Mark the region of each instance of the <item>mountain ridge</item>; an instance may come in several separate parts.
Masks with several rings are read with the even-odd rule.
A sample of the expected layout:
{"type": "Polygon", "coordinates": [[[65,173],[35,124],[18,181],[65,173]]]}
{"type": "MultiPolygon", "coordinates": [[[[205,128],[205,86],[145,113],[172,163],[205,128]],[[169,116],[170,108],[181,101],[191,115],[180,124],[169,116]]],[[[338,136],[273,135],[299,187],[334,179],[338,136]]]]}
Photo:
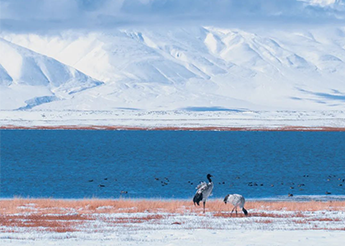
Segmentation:
{"type": "Polygon", "coordinates": [[[42,104],[70,98],[72,94],[77,93],[86,89],[101,85],[102,82],[95,80],[90,77],[71,67],[63,64],[54,59],[28,49],[0,38],[0,85],[2,86],[1,93],[1,107],[13,109],[29,109],[42,104]],[[22,90],[26,90],[25,94],[22,90]]]}
{"type": "Polygon", "coordinates": [[[298,109],[302,110],[329,109],[339,110],[345,106],[345,80],[345,27],[303,29],[299,30],[245,30],[232,28],[204,27],[169,28],[163,30],[155,28],[125,28],[102,32],[64,32],[57,36],[25,34],[1,34],[2,38],[36,52],[55,59],[105,83],[104,85],[76,93],[72,99],[39,105],[38,109],[96,109],[136,108],[148,110],[163,110],[186,109],[196,107],[216,107],[233,109],[274,110],[298,109]]]}

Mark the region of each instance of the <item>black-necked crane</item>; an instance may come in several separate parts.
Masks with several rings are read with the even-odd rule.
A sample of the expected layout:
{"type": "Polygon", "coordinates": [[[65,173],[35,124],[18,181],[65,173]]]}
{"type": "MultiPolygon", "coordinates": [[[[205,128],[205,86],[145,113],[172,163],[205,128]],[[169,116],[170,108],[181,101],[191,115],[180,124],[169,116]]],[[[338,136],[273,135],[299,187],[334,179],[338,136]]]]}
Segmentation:
{"type": "Polygon", "coordinates": [[[205,214],[205,209],[206,199],[210,196],[213,189],[213,183],[211,179],[212,175],[211,174],[207,174],[207,178],[209,182],[210,183],[202,182],[196,187],[197,190],[193,199],[193,203],[199,205],[200,201],[204,202],[203,203],[203,211],[205,214]]]}
{"type": "Polygon", "coordinates": [[[232,213],[235,209],[236,211],[236,216],[237,214],[237,207],[240,207],[245,215],[248,215],[248,213],[246,209],[244,207],[245,202],[245,198],[241,195],[237,194],[228,194],[224,199],[224,203],[227,204],[228,202],[232,204],[234,207],[231,212],[232,213]]]}

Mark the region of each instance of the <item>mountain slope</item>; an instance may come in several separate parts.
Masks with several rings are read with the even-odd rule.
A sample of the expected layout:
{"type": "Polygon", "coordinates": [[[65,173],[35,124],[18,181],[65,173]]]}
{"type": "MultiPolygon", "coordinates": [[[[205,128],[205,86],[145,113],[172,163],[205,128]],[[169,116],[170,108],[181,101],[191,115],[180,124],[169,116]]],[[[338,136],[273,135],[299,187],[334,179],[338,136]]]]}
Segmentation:
{"type": "Polygon", "coordinates": [[[0,104],[2,109],[16,109],[22,107],[30,108],[44,103],[71,98],[73,94],[98,85],[103,84],[71,67],[67,66],[56,60],[36,53],[32,51],[14,44],[0,38],[0,72],[1,102],[0,104]]]}
{"type": "MultiPolygon", "coordinates": [[[[183,28],[171,27],[164,30],[156,28],[127,28],[102,32],[82,33],[66,31],[57,36],[25,34],[1,34],[4,39],[55,59],[105,83],[103,86],[75,93],[73,98],[41,105],[37,108],[64,109],[88,108],[97,110],[123,108],[156,109],[162,110],[204,108],[212,110],[217,108],[267,110],[318,110],[343,109],[345,105],[345,27],[324,27],[283,31],[274,29],[268,30],[246,30],[212,27],[189,27],[183,28]]],[[[3,84],[10,84],[12,76],[0,67],[3,84]]],[[[36,75],[44,85],[44,80],[37,71],[36,75]]]]}

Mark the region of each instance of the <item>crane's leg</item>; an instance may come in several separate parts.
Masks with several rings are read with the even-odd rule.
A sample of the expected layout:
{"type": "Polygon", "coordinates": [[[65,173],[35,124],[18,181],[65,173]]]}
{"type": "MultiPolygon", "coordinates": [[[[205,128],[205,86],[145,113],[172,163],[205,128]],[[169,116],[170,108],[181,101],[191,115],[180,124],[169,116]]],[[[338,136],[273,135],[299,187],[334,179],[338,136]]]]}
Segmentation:
{"type": "Polygon", "coordinates": [[[231,212],[231,217],[233,212],[235,208],[235,207],[234,206],[231,212]]]}
{"type": "Polygon", "coordinates": [[[205,213],[205,207],[206,201],[204,201],[203,204],[203,213],[205,213]]]}

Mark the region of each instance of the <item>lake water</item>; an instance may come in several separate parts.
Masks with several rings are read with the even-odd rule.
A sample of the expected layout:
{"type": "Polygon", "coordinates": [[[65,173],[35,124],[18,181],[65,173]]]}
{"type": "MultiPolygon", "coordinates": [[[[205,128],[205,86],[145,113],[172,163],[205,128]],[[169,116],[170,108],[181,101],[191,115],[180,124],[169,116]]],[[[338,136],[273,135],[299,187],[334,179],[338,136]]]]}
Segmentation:
{"type": "Polygon", "coordinates": [[[197,183],[206,179],[206,174],[213,174],[214,187],[213,198],[223,197],[229,193],[241,193],[247,198],[276,198],[287,197],[287,193],[293,193],[294,197],[304,195],[324,195],[329,192],[333,195],[344,195],[345,185],[345,132],[240,132],[174,131],[118,131],[60,130],[1,130],[1,184],[0,197],[5,198],[16,196],[26,197],[81,198],[97,197],[102,198],[177,198],[188,199],[193,197],[197,183]]]}

